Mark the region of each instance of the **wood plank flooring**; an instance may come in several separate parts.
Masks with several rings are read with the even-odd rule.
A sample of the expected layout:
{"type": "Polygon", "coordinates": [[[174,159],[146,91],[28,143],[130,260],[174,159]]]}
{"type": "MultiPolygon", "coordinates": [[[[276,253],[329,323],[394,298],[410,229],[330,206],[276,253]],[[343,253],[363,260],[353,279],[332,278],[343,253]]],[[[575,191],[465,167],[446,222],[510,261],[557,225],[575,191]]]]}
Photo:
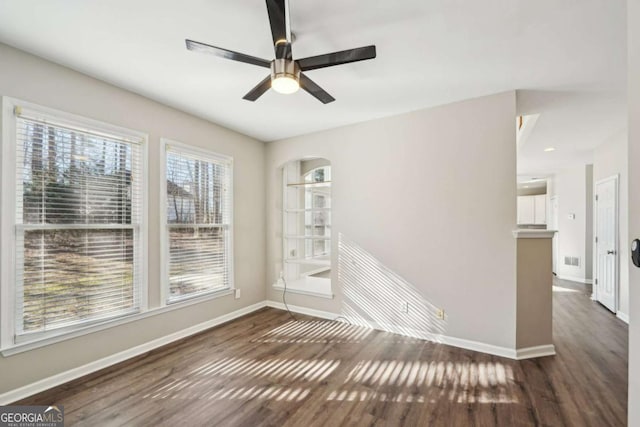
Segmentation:
{"type": "Polygon", "coordinates": [[[554,295],[554,341],[558,355],[519,362],[359,327],[297,315],[294,322],[285,311],[265,309],[216,328],[24,400],[19,404],[60,404],[65,406],[66,425],[97,426],[344,426],[626,426],[627,388],[627,326],[604,308],[590,300],[591,287],[557,280],[554,295]]]}

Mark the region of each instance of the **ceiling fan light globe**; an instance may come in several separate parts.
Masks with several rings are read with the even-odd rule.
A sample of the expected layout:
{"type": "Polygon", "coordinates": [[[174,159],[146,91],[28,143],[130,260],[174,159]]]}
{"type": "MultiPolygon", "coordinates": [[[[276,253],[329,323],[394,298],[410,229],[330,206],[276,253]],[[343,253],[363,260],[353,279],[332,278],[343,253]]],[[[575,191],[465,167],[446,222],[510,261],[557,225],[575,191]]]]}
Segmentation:
{"type": "Polygon", "coordinates": [[[285,75],[281,75],[273,78],[271,84],[272,88],[277,92],[283,94],[292,94],[298,91],[300,86],[298,80],[291,76],[285,75]]]}

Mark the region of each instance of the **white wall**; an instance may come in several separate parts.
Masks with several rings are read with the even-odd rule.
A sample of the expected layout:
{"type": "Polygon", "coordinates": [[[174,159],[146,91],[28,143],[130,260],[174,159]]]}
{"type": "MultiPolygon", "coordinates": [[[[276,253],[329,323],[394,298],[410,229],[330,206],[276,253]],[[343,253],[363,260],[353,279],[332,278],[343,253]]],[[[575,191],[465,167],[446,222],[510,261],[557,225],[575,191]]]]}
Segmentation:
{"type": "MultiPolygon", "coordinates": [[[[509,92],[272,143],[267,145],[267,275],[269,283],[275,283],[281,265],[281,228],[280,167],[287,161],[309,156],[327,158],[332,166],[333,266],[332,279],[335,301],[291,294],[286,297],[289,303],[358,317],[370,322],[392,324],[399,328],[418,329],[510,348],[515,347],[515,240],[512,235],[516,217],[516,189],[515,92],[509,92]],[[434,320],[434,307],[443,307],[447,313],[446,322],[434,320]],[[410,301],[409,314],[398,313],[402,297],[410,301]],[[476,188],[492,188],[487,192],[478,192],[476,188]],[[340,234],[344,238],[338,253],[340,234]]],[[[267,294],[271,300],[280,301],[281,293],[270,289],[267,294]]]]}
{"type": "Polygon", "coordinates": [[[593,173],[595,182],[615,175],[619,175],[619,240],[620,244],[618,249],[619,257],[619,300],[618,304],[619,310],[624,315],[629,314],[629,266],[630,254],[627,239],[629,230],[628,225],[629,196],[628,177],[628,135],[626,131],[621,131],[594,150],[594,163],[593,173]]]}
{"type": "Polygon", "coordinates": [[[558,250],[559,254],[556,274],[561,278],[589,283],[592,278],[592,249],[590,244],[593,236],[591,219],[592,211],[591,165],[586,165],[569,169],[555,175],[551,185],[549,185],[550,197],[558,195],[558,250]],[[580,267],[564,265],[564,256],[575,256],[580,257],[580,267]],[[575,219],[570,219],[569,214],[575,214],[575,219]]]}
{"type": "Polygon", "coordinates": [[[556,180],[555,176],[554,176],[547,179],[547,193],[549,197],[549,198],[553,196],[557,195],[557,189],[556,180]]]}
{"type": "MultiPolygon", "coordinates": [[[[637,76],[640,76],[640,3],[636,0],[628,0],[628,26],[629,36],[628,41],[629,57],[628,82],[629,86],[628,95],[629,117],[629,183],[640,183],[640,80],[637,76]]],[[[640,270],[630,263],[629,281],[630,285],[630,301],[629,314],[630,318],[629,339],[629,394],[628,398],[629,426],[640,426],[640,371],[640,270]]],[[[629,190],[629,236],[625,244],[629,245],[632,239],[640,238],[640,190],[629,190]]]]}
{"type": "Polygon", "coordinates": [[[68,69],[0,44],[0,95],[8,96],[144,132],[149,133],[149,259],[149,304],[151,308],[160,306],[160,220],[164,210],[159,201],[160,136],[207,148],[234,157],[234,182],[235,188],[234,225],[235,285],[242,290],[242,298],[238,300],[228,296],[159,315],[8,357],[0,357],[0,394],[16,388],[190,327],[265,299],[264,214],[265,205],[263,181],[264,177],[264,144],[260,142],[68,69]]]}
{"type": "Polygon", "coordinates": [[[584,257],[585,273],[585,280],[593,282],[593,261],[594,239],[593,217],[594,209],[594,192],[593,169],[593,165],[590,164],[585,166],[585,177],[586,181],[585,186],[585,201],[586,205],[585,210],[585,253],[584,257]]]}

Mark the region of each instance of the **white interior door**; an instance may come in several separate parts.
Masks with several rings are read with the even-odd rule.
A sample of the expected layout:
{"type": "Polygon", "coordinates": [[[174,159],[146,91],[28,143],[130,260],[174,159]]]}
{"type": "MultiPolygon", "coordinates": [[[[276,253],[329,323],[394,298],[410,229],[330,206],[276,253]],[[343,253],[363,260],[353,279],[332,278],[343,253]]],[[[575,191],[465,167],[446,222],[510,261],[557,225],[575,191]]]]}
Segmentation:
{"type": "MultiPolygon", "coordinates": [[[[558,198],[559,197],[555,196],[550,198],[550,222],[547,229],[554,230],[558,230],[558,221],[559,217],[558,210],[558,198]]],[[[555,232],[552,241],[552,272],[557,274],[558,245],[558,232],[555,232]]]]}
{"type": "Polygon", "coordinates": [[[617,235],[618,223],[618,214],[617,210],[618,202],[618,178],[616,176],[596,183],[595,219],[596,236],[595,240],[596,248],[595,254],[596,258],[596,273],[595,294],[597,300],[614,313],[617,311],[618,248],[617,235]]]}

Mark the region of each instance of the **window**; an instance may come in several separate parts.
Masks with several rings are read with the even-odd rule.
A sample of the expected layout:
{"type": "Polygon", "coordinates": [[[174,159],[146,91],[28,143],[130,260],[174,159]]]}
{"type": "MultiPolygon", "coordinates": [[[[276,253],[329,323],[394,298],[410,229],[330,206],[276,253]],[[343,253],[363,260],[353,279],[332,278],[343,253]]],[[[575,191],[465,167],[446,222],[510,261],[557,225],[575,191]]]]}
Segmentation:
{"type": "Polygon", "coordinates": [[[166,237],[164,238],[166,263],[165,280],[166,303],[172,303],[186,299],[210,294],[233,287],[232,278],[232,158],[189,147],[179,143],[164,141],[166,161],[165,160],[166,210],[165,217],[166,237]]]}
{"type": "Polygon", "coordinates": [[[5,99],[2,109],[6,127],[3,140],[3,218],[3,247],[13,247],[15,260],[4,250],[3,270],[8,270],[3,277],[3,299],[10,296],[11,303],[3,305],[3,321],[7,320],[6,312],[11,311],[11,330],[3,334],[3,344],[7,344],[6,335],[11,332],[15,343],[109,319],[139,312],[143,304],[142,246],[141,226],[143,220],[142,177],[142,152],[145,139],[143,135],[35,106],[22,106],[5,99]]]}

